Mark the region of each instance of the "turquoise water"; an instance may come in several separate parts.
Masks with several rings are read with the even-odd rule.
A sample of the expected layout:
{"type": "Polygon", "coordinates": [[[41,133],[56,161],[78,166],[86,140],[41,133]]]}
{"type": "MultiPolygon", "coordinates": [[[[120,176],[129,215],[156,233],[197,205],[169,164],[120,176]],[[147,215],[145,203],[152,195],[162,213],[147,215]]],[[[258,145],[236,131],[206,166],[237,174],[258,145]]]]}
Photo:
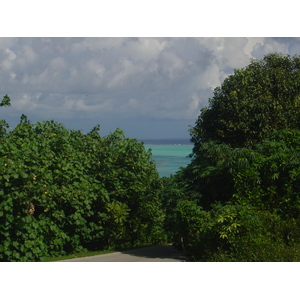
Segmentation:
{"type": "Polygon", "coordinates": [[[191,159],[186,156],[192,153],[193,144],[149,144],[145,143],[145,148],[147,151],[150,147],[152,150],[152,157],[156,164],[157,169],[161,177],[165,176],[169,176],[177,171],[182,167],[186,166],[190,161],[191,159]]]}

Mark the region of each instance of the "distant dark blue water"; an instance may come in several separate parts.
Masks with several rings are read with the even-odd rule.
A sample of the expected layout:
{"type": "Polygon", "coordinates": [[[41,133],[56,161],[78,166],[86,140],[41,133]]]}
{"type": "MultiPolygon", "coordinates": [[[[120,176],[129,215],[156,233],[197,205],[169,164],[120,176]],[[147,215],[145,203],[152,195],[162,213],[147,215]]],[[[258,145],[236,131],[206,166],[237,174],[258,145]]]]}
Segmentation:
{"type": "Polygon", "coordinates": [[[176,173],[181,167],[185,167],[192,160],[187,156],[192,153],[193,146],[188,139],[150,139],[148,140],[143,140],[146,150],[151,149],[152,151],[152,157],[156,164],[157,169],[161,177],[165,176],[169,176],[176,173]]]}

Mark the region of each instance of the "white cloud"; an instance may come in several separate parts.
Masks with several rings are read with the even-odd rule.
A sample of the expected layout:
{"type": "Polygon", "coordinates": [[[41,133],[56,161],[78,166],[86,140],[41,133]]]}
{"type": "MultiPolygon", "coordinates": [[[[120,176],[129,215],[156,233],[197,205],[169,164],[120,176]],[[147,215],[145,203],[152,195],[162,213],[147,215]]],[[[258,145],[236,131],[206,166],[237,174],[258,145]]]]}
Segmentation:
{"type": "Polygon", "coordinates": [[[6,48],[4,52],[8,54],[8,57],[7,57],[9,61],[11,61],[15,60],[16,56],[16,54],[11,50],[7,48],[6,48]]]}
{"type": "Polygon", "coordinates": [[[18,38],[10,37],[0,37],[0,49],[6,49],[12,47],[17,44],[18,40],[18,38]]]}
{"type": "Polygon", "coordinates": [[[137,62],[147,62],[152,61],[157,59],[162,51],[167,47],[168,43],[167,41],[162,39],[156,38],[138,38],[134,39],[130,39],[125,43],[124,44],[124,54],[132,59],[137,62]]]}
{"type": "MultiPolygon", "coordinates": [[[[286,54],[290,53],[289,52],[288,50],[291,44],[291,41],[287,41],[286,43],[283,39],[283,41],[279,41],[273,38],[265,38],[263,42],[258,44],[254,46],[253,51],[253,55],[255,58],[262,59],[264,55],[268,54],[269,53],[276,52],[286,54]]],[[[298,42],[297,39],[295,44],[299,44],[299,40],[298,42]]]]}
{"type": "Polygon", "coordinates": [[[247,55],[251,57],[252,57],[252,53],[254,48],[263,44],[264,40],[264,38],[262,37],[250,37],[252,38],[248,38],[248,42],[245,47],[244,50],[247,55]]]}
{"type": "Polygon", "coordinates": [[[252,57],[261,59],[265,54],[274,51],[293,54],[300,49],[300,39],[256,38],[163,38],[158,38],[5,38],[0,39],[0,69],[1,93],[10,95],[12,100],[11,112],[33,113],[46,119],[59,117],[68,118],[100,117],[121,118],[145,118],[179,120],[191,120],[191,124],[199,113],[199,109],[208,104],[208,98],[212,97],[214,88],[220,85],[227,76],[233,73],[233,69],[246,66],[252,57]]]}
{"type": "Polygon", "coordinates": [[[87,51],[100,51],[104,50],[106,51],[110,51],[116,48],[120,48],[125,40],[127,39],[125,38],[111,38],[107,37],[109,38],[82,38],[77,41],[78,42],[71,43],[71,48],[70,46],[71,51],[75,53],[76,54],[80,53],[84,53],[87,51]]]}
{"type": "Polygon", "coordinates": [[[28,45],[24,45],[22,50],[24,57],[24,58],[28,64],[30,64],[34,63],[37,59],[37,55],[33,49],[28,45]]]}
{"type": "Polygon", "coordinates": [[[40,93],[33,93],[27,94],[29,93],[25,93],[14,99],[14,100],[13,104],[16,110],[21,111],[19,112],[28,111],[34,111],[38,106],[37,100],[38,100],[41,95],[40,93]]]}
{"type": "Polygon", "coordinates": [[[166,51],[162,51],[159,58],[158,63],[159,66],[163,76],[165,76],[171,81],[180,77],[185,74],[184,73],[185,63],[179,56],[175,51],[170,50],[166,51]]]}

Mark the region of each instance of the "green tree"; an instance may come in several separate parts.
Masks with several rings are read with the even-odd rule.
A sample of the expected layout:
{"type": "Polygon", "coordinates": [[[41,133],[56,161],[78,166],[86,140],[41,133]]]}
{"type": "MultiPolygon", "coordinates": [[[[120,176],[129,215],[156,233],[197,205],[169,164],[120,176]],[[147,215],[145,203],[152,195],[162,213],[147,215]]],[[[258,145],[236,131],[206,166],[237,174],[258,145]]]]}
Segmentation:
{"type": "Polygon", "coordinates": [[[122,224],[125,229],[124,233],[120,242],[130,242],[131,246],[150,243],[154,241],[159,242],[164,241],[164,233],[162,228],[165,215],[162,209],[162,205],[158,193],[161,187],[159,176],[150,150],[146,151],[143,143],[135,139],[126,138],[122,130],[118,129],[115,132],[109,135],[102,140],[102,150],[98,158],[100,162],[99,169],[95,179],[102,183],[109,194],[112,202],[123,203],[129,209],[129,213],[123,221],[122,224]],[[127,233],[127,240],[125,237],[127,233]]]}
{"type": "Polygon", "coordinates": [[[202,109],[195,126],[190,131],[194,147],[191,163],[175,175],[174,186],[180,187],[184,196],[181,200],[176,202],[173,208],[173,222],[177,224],[173,229],[175,243],[182,239],[185,247],[194,258],[202,260],[257,261],[278,261],[285,260],[292,261],[300,259],[299,247],[300,237],[298,226],[300,219],[299,177],[300,169],[299,145],[300,141],[300,57],[276,54],[269,54],[261,60],[252,60],[248,67],[238,70],[234,70],[234,74],[225,79],[221,86],[215,89],[214,96],[209,103],[209,107],[202,109]]]}
{"type": "Polygon", "coordinates": [[[286,54],[286,56],[274,53],[266,55],[262,60],[252,60],[250,64],[245,68],[234,70],[234,74],[225,79],[221,86],[215,89],[213,98],[209,100],[209,106],[202,109],[195,126],[190,129],[192,140],[195,145],[194,151],[196,154],[203,141],[212,140],[222,143],[223,142],[235,147],[250,147],[270,136],[273,130],[280,129],[300,129],[300,56],[296,55],[292,57],[286,54]]]}

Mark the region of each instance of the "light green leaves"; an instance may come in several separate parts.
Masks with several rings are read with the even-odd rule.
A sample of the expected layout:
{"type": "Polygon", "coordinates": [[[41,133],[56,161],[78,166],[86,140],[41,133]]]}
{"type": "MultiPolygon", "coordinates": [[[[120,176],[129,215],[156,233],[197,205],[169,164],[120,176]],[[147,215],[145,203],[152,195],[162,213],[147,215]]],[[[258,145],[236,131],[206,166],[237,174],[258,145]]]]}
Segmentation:
{"type": "Polygon", "coordinates": [[[107,210],[110,216],[115,223],[122,224],[124,223],[126,219],[129,215],[130,210],[126,204],[124,203],[113,202],[107,204],[107,210]]]}

